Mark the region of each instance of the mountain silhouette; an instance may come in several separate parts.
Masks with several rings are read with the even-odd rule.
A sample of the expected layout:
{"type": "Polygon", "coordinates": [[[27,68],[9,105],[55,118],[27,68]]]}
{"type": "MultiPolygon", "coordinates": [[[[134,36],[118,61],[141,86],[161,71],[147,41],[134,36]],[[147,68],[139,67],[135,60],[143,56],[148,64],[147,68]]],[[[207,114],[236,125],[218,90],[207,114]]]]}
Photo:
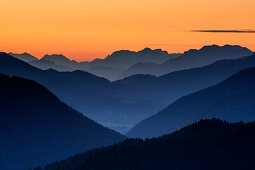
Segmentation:
{"type": "MultiPolygon", "coordinates": [[[[255,135],[254,136],[255,122],[244,124],[243,122],[232,124],[215,119],[211,119],[209,120],[202,120],[196,123],[181,129],[171,134],[156,138],[144,140],[138,139],[128,139],[115,145],[90,151],[68,158],[68,159],[47,165],[43,170],[80,170],[84,169],[89,170],[114,169],[151,170],[167,170],[171,169],[190,170],[197,170],[202,169],[213,170],[217,169],[221,170],[226,169],[236,170],[243,169],[254,169],[255,135]]],[[[34,170],[41,170],[39,167],[34,170]]]]}
{"type": "MultiPolygon", "coordinates": [[[[224,59],[234,59],[239,58],[243,56],[247,56],[252,54],[253,52],[248,49],[244,47],[227,45],[223,46],[212,45],[210,46],[205,46],[199,50],[191,50],[187,51],[183,54],[174,53],[170,55],[168,52],[157,49],[153,50],[149,48],[146,48],[138,52],[126,50],[115,51],[110,55],[103,59],[96,59],[90,62],[78,62],[68,59],[65,55],[59,54],[45,55],[41,60],[35,59],[37,60],[28,61],[31,65],[44,70],[49,69],[53,69],[59,71],[69,71],[80,70],[87,71],[91,73],[100,77],[103,77],[111,81],[115,81],[123,78],[137,74],[149,74],[159,76],[172,72],[186,69],[204,66],[212,63],[219,60],[224,59]]],[[[20,57],[21,60],[27,61],[23,59],[25,57],[20,57]]]]}
{"type": "Polygon", "coordinates": [[[38,165],[43,165],[48,162],[66,158],[74,154],[86,151],[86,150],[115,143],[125,138],[118,133],[104,127],[87,118],[62,102],[53,94],[44,87],[30,80],[16,77],[10,77],[0,74],[0,91],[1,95],[0,102],[0,133],[1,142],[0,140],[0,169],[16,170],[25,169],[38,165]]]}
{"type": "MultiPolygon", "coordinates": [[[[51,61],[52,62],[60,66],[64,66],[68,68],[70,68],[76,70],[77,70],[76,67],[76,65],[79,63],[74,60],[71,60],[64,56],[65,55],[59,54],[53,54],[51,55],[45,55],[41,60],[51,61]]],[[[69,71],[67,70],[66,70],[64,71],[69,71]]]]}
{"type": "Polygon", "coordinates": [[[74,71],[74,70],[68,67],[62,65],[58,65],[54,62],[43,59],[39,59],[41,60],[38,60],[27,62],[31,65],[35,67],[39,68],[43,70],[52,69],[59,71],[74,71]]]}
{"type": "Polygon", "coordinates": [[[153,50],[149,48],[146,48],[138,52],[126,50],[122,50],[114,52],[110,55],[103,59],[96,59],[90,62],[78,62],[68,59],[65,55],[59,54],[45,55],[42,59],[38,60],[38,59],[34,57],[34,60],[27,60],[23,54],[13,54],[13,56],[22,60],[36,67],[44,70],[49,69],[53,69],[59,71],[67,71],[80,70],[87,71],[98,76],[106,78],[110,80],[116,80],[117,76],[126,69],[131,66],[139,62],[151,62],[155,63],[160,64],[168,60],[168,59],[172,59],[177,57],[182,54],[169,54],[165,51],[158,49],[153,50]]]}
{"type": "Polygon", "coordinates": [[[181,54],[168,54],[168,52],[164,51],[160,50],[162,49],[157,49],[153,50],[149,48],[146,48],[142,50],[137,52],[126,50],[122,50],[114,52],[110,55],[109,55],[104,59],[96,59],[91,62],[89,66],[89,68],[101,66],[105,66],[117,68],[125,69],[137,63],[138,62],[152,62],[158,64],[160,64],[170,59],[178,57],[181,54]]]}
{"type": "Polygon", "coordinates": [[[227,79],[220,83],[216,85],[183,97],[179,99],[155,115],[140,122],[127,133],[127,136],[136,137],[141,137],[143,138],[160,136],[167,133],[172,132],[193,122],[201,119],[210,118],[214,117],[233,122],[241,121],[248,121],[255,120],[255,78],[254,80],[255,72],[255,67],[239,72],[227,79]]]}
{"type": "Polygon", "coordinates": [[[122,50],[113,52],[112,54],[103,59],[96,59],[91,62],[87,63],[86,67],[87,71],[98,76],[107,78],[108,79],[112,81],[116,80],[120,77],[117,76],[126,69],[135,64],[139,62],[150,62],[158,64],[160,64],[170,59],[176,58],[177,57],[181,55],[176,53],[170,54],[167,52],[160,49],[157,49],[153,50],[149,48],[146,48],[142,50],[137,52],[133,51],[125,50],[122,50]]]}
{"type": "Polygon", "coordinates": [[[222,46],[214,45],[210,45],[212,46],[205,46],[198,50],[194,50],[194,49],[187,51],[185,53],[178,57],[174,59],[170,59],[163,63],[164,64],[144,63],[137,63],[126,70],[119,75],[118,78],[121,78],[130,76],[136,74],[149,74],[157,76],[163,75],[174,71],[177,71],[186,69],[199,67],[207,65],[219,60],[226,59],[234,59],[253,54],[253,52],[247,48],[235,45],[235,46],[228,45],[222,46]]]}
{"type": "MultiPolygon", "coordinates": [[[[72,62],[64,56],[62,55],[50,55],[52,56],[46,55],[44,57],[49,60],[46,60],[43,58],[39,60],[39,59],[35,57],[30,54],[26,53],[19,54],[15,53],[10,53],[8,54],[16,58],[28,63],[33,66],[39,68],[43,70],[52,69],[59,71],[72,71],[75,69],[72,69],[66,66],[64,66],[65,64],[61,65],[61,60],[62,61],[66,61],[67,66],[68,65],[70,65],[69,62],[72,62]],[[58,58],[60,61],[60,62],[57,60],[58,58]],[[65,59],[61,59],[61,57],[63,58],[65,59]]],[[[65,62],[62,62],[63,63],[65,62]]]]}
{"type": "Polygon", "coordinates": [[[0,73],[6,74],[11,76],[14,75],[33,80],[45,86],[63,101],[75,109],[81,112],[90,118],[106,126],[125,133],[129,128],[146,118],[160,111],[178,98],[219,83],[225,79],[243,69],[255,66],[255,57],[254,55],[237,59],[222,60],[207,66],[175,72],[163,76],[157,77],[149,75],[136,75],[118,81],[112,82],[83,71],[65,72],[60,72],[53,70],[44,71],[36,68],[26,63],[12,57],[4,53],[0,53],[0,73]]]}
{"type": "Polygon", "coordinates": [[[34,61],[38,61],[38,59],[30,54],[25,52],[25,53],[20,54],[14,53],[10,53],[8,54],[23,61],[28,62],[34,61]]]}

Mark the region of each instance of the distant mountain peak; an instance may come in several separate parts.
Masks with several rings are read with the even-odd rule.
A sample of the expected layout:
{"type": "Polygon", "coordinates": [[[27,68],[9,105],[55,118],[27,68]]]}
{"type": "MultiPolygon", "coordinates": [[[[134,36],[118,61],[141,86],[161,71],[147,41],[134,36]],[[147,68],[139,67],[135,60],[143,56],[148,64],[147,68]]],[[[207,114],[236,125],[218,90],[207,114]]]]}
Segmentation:
{"type": "Polygon", "coordinates": [[[129,55],[135,53],[134,51],[126,50],[119,50],[112,53],[112,54],[107,56],[106,59],[108,58],[112,58],[113,57],[118,56],[118,57],[122,55],[129,55]]]}
{"type": "Polygon", "coordinates": [[[32,55],[26,52],[20,53],[14,53],[10,52],[9,55],[28,55],[32,56],[32,55]]]}
{"type": "Polygon", "coordinates": [[[51,61],[59,60],[66,61],[70,61],[70,59],[69,59],[65,56],[61,54],[52,54],[50,55],[49,54],[45,55],[42,59],[43,59],[51,61]]]}
{"type": "Polygon", "coordinates": [[[52,54],[50,55],[48,54],[44,56],[41,60],[45,60],[53,62],[58,65],[60,66],[64,66],[70,69],[67,70],[71,70],[71,69],[75,70],[77,66],[78,62],[74,61],[76,60],[71,60],[62,54],[52,54]]]}
{"type": "Polygon", "coordinates": [[[213,45],[208,45],[204,46],[199,50],[197,51],[200,51],[210,49],[222,49],[231,48],[234,49],[232,48],[241,49],[245,49],[250,50],[248,48],[240,46],[241,45],[234,45],[226,44],[222,46],[217,45],[215,44],[211,44],[213,45]]]}
{"type": "MultiPolygon", "coordinates": [[[[248,48],[237,45],[230,45],[228,44],[221,46],[213,44],[214,45],[206,45],[199,49],[191,49],[187,51],[183,52],[185,53],[178,59],[182,59],[188,56],[189,56],[189,58],[196,56],[200,56],[200,59],[205,58],[211,59],[215,57],[215,61],[216,60],[227,58],[238,58],[242,57],[246,55],[251,55],[252,53],[253,52],[249,49],[248,48]],[[222,56],[219,58],[217,57],[222,56]]],[[[198,60],[199,60],[199,59],[195,59],[198,60]]]]}
{"type": "Polygon", "coordinates": [[[128,55],[139,54],[143,54],[158,53],[163,53],[164,55],[168,55],[168,52],[161,49],[152,49],[148,47],[145,47],[145,48],[141,50],[136,52],[136,51],[125,50],[121,50],[113,52],[112,54],[107,56],[107,58],[117,55],[121,55],[125,54],[128,55]]]}
{"type": "Polygon", "coordinates": [[[152,49],[147,47],[142,50],[137,53],[139,53],[145,55],[143,54],[148,55],[152,54],[153,56],[153,54],[156,55],[154,54],[159,55],[168,55],[170,54],[166,51],[161,50],[163,49],[152,49]]]}
{"type": "Polygon", "coordinates": [[[142,50],[140,51],[152,51],[152,49],[147,47],[146,47],[142,50]]]}
{"type": "Polygon", "coordinates": [[[145,47],[145,48],[137,52],[148,51],[146,52],[155,51],[160,52],[164,52],[166,50],[158,49],[152,49],[148,47],[145,47]]]}
{"type": "Polygon", "coordinates": [[[21,54],[15,53],[10,53],[8,54],[23,61],[28,62],[33,61],[37,61],[38,59],[32,55],[26,52],[22,53],[19,53],[21,54]]]}

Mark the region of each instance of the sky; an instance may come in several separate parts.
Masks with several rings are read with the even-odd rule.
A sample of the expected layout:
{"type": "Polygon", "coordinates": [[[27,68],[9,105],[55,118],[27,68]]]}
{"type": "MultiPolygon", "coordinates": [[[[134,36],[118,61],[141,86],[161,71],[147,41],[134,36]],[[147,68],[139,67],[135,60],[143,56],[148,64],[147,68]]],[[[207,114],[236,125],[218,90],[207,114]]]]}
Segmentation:
{"type": "Polygon", "coordinates": [[[154,49],[159,48],[166,50],[170,53],[179,52],[183,52],[192,48],[198,49],[205,45],[217,44],[220,45],[229,44],[245,46],[255,51],[255,25],[254,18],[255,0],[143,0],[76,0],[1,0],[0,21],[1,21],[0,32],[0,43],[1,51],[18,53],[27,52],[39,58],[46,54],[60,53],[72,59],[79,61],[91,60],[95,58],[103,58],[115,51],[125,49],[137,51],[147,47],[154,49]]]}

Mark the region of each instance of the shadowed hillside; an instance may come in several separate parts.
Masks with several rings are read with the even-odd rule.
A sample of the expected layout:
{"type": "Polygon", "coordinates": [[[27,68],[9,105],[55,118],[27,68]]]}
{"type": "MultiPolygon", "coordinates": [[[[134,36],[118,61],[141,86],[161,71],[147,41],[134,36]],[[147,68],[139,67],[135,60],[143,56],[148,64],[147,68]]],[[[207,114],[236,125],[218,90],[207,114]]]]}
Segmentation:
{"type": "Polygon", "coordinates": [[[215,119],[203,120],[182,129],[169,135],[163,136],[158,138],[148,139],[144,141],[140,139],[129,139],[116,145],[100,149],[93,150],[88,152],[77,155],[66,160],[50,164],[43,169],[46,170],[85,170],[97,170],[106,169],[117,170],[121,169],[130,170],[180,170],[196,170],[201,169],[213,170],[217,169],[221,170],[232,169],[230,170],[249,169],[253,169],[254,165],[255,152],[255,148],[254,144],[255,140],[255,124],[254,122],[246,124],[242,123],[231,124],[215,119]]]}
{"type": "Polygon", "coordinates": [[[10,77],[0,74],[0,92],[1,96],[0,101],[0,151],[0,169],[7,170],[22,170],[39,164],[43,165],[48,162],[54,161],[94,148],[116,143],[124,139],[124,137],[118,133],[104,127],[87,118],[62,102],[44,87],[38,84],[33,81],[15,77],[10,77]]]}
{"type": "Polygon", "coordinates": [[[128,136],[137,137],[143,137],[141,138],[160,136],[174,131],[195,121],[206,118],[210,118],[215,117],[233,122],[240,121],[240,120],[247,121],[255,120],[255,66],[254,68],[248,69],[241,71],[222,82],[216,85],[181,98],[176,101],[155,115],[151,117],[140,122],[127,133],[128,136]]]}

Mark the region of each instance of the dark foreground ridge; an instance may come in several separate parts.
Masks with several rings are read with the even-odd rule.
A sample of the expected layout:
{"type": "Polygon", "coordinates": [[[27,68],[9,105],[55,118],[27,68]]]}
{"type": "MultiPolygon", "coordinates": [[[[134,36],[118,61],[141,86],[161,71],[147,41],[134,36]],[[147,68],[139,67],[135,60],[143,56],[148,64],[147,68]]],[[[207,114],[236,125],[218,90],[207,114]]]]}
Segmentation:
{"type": "Polygon", "coordinates": [[[137,139],[128,139],[115,145],[90,151],[82,154],[77,155],[66,160],[47,165],[44,170],[99,170],[105,169],[118,170],[169,170],[173,169],[184,170],[194,170],[205,169],[209,170],[222,169],[226,170],[247,169],[254,169],[255,149],[255,122],[245,124],[243,122],[232,124],[216,119],[211,119],[209,120],[202,120],[173,133],[165,136],[145,140],[137,139]]]}
{"type": "Polygon", "coordinates": [[[124,139],[124,137],[118,133],[104,127],[87,118],[62,102],[44,87],[30,80],[16,77],[10,77],[0,74],[0,95],[1,93],[0,103],[0,170],[20,170],[27,169],[31,166],[44,165],[49,162],[64,159],[68,157],[85,151],[91,149],[116,143],[124,139]]]}

